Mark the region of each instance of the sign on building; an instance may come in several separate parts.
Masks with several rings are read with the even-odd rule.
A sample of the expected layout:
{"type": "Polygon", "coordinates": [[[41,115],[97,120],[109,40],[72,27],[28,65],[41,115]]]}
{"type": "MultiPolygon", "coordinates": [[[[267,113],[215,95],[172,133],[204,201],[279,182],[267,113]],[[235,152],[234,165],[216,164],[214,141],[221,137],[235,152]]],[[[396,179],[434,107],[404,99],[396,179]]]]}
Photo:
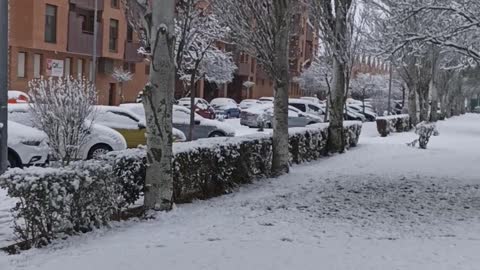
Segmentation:
{"type": "Polygon", "coordinates": [[[47,59],[47,76],[58,77],[63,77],[64,75],[64,62],[63,60],[47,59]]]}

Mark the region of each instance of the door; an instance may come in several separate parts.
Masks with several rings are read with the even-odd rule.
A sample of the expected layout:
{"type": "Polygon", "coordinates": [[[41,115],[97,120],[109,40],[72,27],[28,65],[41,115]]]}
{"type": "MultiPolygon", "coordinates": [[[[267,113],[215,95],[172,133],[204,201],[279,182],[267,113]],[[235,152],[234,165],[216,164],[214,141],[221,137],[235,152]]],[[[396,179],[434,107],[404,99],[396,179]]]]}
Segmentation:
{"type": "Polygon", "coordinates": [[[110,83],[109,91],[109,95],[108,104],[111,106],[115,106],[116,104],[116,84],[114,83],[110,83]]]}

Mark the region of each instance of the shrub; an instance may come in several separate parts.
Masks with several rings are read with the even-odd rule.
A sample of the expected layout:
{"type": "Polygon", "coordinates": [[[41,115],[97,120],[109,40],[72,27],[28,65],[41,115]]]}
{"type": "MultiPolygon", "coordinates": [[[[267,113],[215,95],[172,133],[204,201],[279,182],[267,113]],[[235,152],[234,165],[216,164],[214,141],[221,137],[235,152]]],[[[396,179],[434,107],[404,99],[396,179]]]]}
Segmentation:
{"type": "Polygon", "coordinates": [[[114,213],[118,210],[118,206],[122,199],[118,194],[120,188],[115,182],[115,178],[111,177],[111,168],[109,164],[95,161],[72,163],[69,167],[59,168],[41,168],[35,167],[24,169],[12,169],[0,177],[0,187],[8,189],[8,196],[17,198],[18,202],[12,210],[15,222],[14,227],[15,234],[22,240],[26,242],[29,247],[33,246],[38,247],[48,243],[52,240],[65,234],[69,235],[79,232],[84,232],[106,224],[114,213]]]}
{"type": "Polygon", "coordinates": [[[394,115],[381,117],[377,117],[376,121],[377,125],[377,129],[381,136],[384,137],[388,136],[391,132],[405,132],[410,130],[411,126],[410,122],[409,115],[405,114],[400,114],[402,115],[394,115]]]}
{"type": "MultiPolygon", "coordinates": [[[[272,151],[272,141],[269,135],[260,134],[233,138],[214,138],[176,144],[174,146],[174,159],[173,163],[174,177],[174,202],[187,202],[193,199],[204,199],[230,192],[236,186],[251,182],[253,179],[270,175],[272,151]]],[[[119,182],[123,187],[124,198],[127,202],[132,203],[142,196],[146,169],[145,149],[131,149],[126,151],[112,152],[106,155],[104,159],[110,163],[119,182]]],[[[293,128],[289,130],[290,136],[290,161],[296,164],[317,159],[326,154],[327,131],[328,125],[324,124],[317,124],[304,128],[293,128]]],[[[357,145],[361,129],[361,122],[346,122],[345,137],[348,147],[352,147],[357,145]]]]}
{"type": "Polygon", "coordinates": [[[431,135],[436,136],[440,135],[436,127],[435,123],[427,122],[422,122],[418,124],[417,125],[415,129],[415,133],[419,135],[419,140],[418,138],[419,145],[421,149],[427,149],[427,146],[429,142],[431,135]]]}

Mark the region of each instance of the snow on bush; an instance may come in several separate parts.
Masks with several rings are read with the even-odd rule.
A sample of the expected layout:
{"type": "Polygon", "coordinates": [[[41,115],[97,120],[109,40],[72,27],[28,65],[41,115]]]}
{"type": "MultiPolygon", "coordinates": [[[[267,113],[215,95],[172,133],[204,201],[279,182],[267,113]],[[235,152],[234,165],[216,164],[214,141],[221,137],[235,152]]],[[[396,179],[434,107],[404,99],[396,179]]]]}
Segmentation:
{"type": "Polygon", "coordinates": [[[14,230],[17,237],[25,243],[25,248],[38,247],[48,244],[54,239],[73,234],[88,231],[94,228],[107,224],[111,217],[116,213],[123,202],[122,197],[118,195],[121,190],[111,173],[112,168],[108,164],[96,161],[80,161],[61,168],[43,168],[33,167],[25,169],[11,169],[0,177],[0,187],[8,190],[8,196],[19,199],[12,211],[14,218],[14,230]]]}
{"type": "MultiPolygon", "coordinates": [[[[241,184],[248,183],[256,178],[268,176],[270,172],[272,153],[272,141],[271,136],[264,134],[258,134],[231,138],[217,138],[203,139],[191,142],[174,144],[174,196],[175,202],[187,202],[193,199],[204,199],[230,192],[235,187],[241,184]]],[[[123,193],[124,199],[131,203],[142,196],[145,177],[146,163],[146,154],[144,149],[130,149],[125,151],[111,152],[104,157],[112,166],[119,183],[123,186],[123,193]]],[[[296,164],[317,159],[326,154],[326,148],[328,124],[321,123],[302,128],[290,128],[290,161],[296,164]]],[[[345,122],[345,137],[348,146],[356,146],[361,130],[361,122],[345,122]]]]}
{"type": "Polygon", "coordinates": [[[418,138],[419,146],[422,149],[427,149],[427,146],[429,142],[431,135],[436,136],[440,135],[436,127],[435,123],[429,122],[424,122],[426,121],[419,123],[415,128],[415,133],[419,135],[419,140],[418,138]]]}
{"type": "MultiPolygon", "coordinates": [[[[9,197],[18,198],[18,202],[12,210],[15,221],[14,229],[16,234],[25,244],[24,248],[44,246],[54,239],[81,232],[85,232],[107,224],[112,218],[120,216],[120,211],[134,204],[143,194],[147,162],[145,148],[139,148],[109,153],[95,160],[73,162],[61,168],[42,168],[12,169],[0,177],[0,187],[7,189],[9,197]]],[[[194,199],[205,199],[231,192],[233,188],[241,184],[250,183],[253,179],[270,175],[272,156],[272,137],[266,133],[236,137],[201,139],[196,141],[174,144],[173,176],[174,180],[174,201],[178,203],[190,201],[194,199]]],[[[328,124],[321,123],[308,126],[304,128],[292,128],[289,132],[290,161],[296,164],[317,159],[326,154],[326,148],[328,124]]],[[[357,145],[362,126],[361,122],[345,122],[345,137],[349,146],[357,145]]]]}
{"type": "Polygon", "coordinates": [[[70,163],[71,161],[79,158],[80,147],[86,142],[87,138],[91,131],[92,122],[86,121],[89,116],[92,117],[93,111],[93,105],[96,101],[97,93],[94,85],[84,78],[83,79],[63,78],[54,78],[50,77],[49,79],[35,79],[29,82],[29,86],[30,106],[35,126],[46,133],[49,139],[49,144],[55,158],[61,161],[64,165],[70,163]]]}
{"type": "Polygon", "coordinates": [[[411,128],[410,120],[409,115],[405,114],[400,114],[402,115],[394,115],[381,117],[377,117],[376,121],[377,125],[377,129],[381,136],[384,137],[388,136],[391,132],[405,132],[410,130],[411,128]]]}

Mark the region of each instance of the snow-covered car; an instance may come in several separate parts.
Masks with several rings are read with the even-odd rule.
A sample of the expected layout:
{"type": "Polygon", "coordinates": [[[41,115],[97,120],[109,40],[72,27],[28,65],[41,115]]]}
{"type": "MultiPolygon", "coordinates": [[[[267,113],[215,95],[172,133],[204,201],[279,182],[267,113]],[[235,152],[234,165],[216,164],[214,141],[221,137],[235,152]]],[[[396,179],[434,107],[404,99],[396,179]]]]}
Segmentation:
{"type": "MultiPolygon", "coordinates": [[[[256,128],[262,126],[269,128],[273,128],[273,110],[273,103],[267,103],[265,104],[257,105],[245,110],[241,114],[240,121],[241,125],[247,126],[252,128],[256,128]]],[[[308,125],[322,122],[322,118],[316,115],[305,113],[292,106],[288,106],[288,127],[304,127],[308,125]]]]}
{"type": "Polygon", "coordinates": [[[349,104],[347,106],[356,112],[360,114],[363,114],[367,121],[375,121],[377,116],[375,112],[370,108],[366,106],[364,107],[360,105],[356,104],[349,104]]]}
{"type": "Polygon", "coordinates": [[[15,90],[8,90],[8,102],[9,104],[22,103],[27,103],[29,99],[28,95],[24,92],[15,90]]]}
{"type": "Polygon", "coordinates": [[[307,100],[313,103],[319,104],[320,103],[321,103],[319,99],[317,97],[313,97],[303,96],[304,97],[300,97],[300,99],[305,100],[307,100]]]}
{"type": "MultiPolygon", "coordinates": [[[[97,124],[92,124],[88,120],[85,125],[91,125],[90,133],[86,139],[84,144],[81,144],[78,158],[83,159],[90,159],[106,153],[110,151],[116,151],[125,150],[127,146],[126,142],[122,135],[113,129],[97,124]]],[[[38,128],[38,126],[35,122],[31,114],[29,104],[9,104],[8,108],[9,116],[8,114],[9,119],[17,123],[31,127],[38,128]]]]}
{"type": "MultiPolygon", "coordinates": [[[[229,125],[225,123],[215,120],[207,119],[203,117],[196,113],[195,118],[196,125],[193,131],[193,140],[201,138],[217,137],[226,136],[230,137],[235,135],[235,130],[229,125]]],[[[173,105],[173,116],[172,122],[174,129],[174,133],[177,129],[181,134],[185,134],[184,136],[189,133],[190,115],[190,109],[183,106],[177,105],[173,105]]],[[[121,105],[121,107],[128,108],[140,115],[145,115],[144,107],[140,104],[131,104],[127,105],[121,105]]]]}
{"type": "MultiPolygon", "coordinates": [[[[119,132],[123,136],[127,143],[127,148],[135,148],[141,145],[146,145],[146,138],[145,134],[146,130],[145,115],[143,104],[132,104],[130,105],[121,107],[113,106],[95,106],[95,114],[94,118],[96,123],[106,126],[119,132]],[[133,112],[135,109],[139,114],[133,112]]],[[[173,142],[180,142],[185,141],[185,136],[183,132],[174,128],[173,131],[173,142]]]]}
{"type": "Polygon", "coordinates": [[[8,121],[8,138],[7,142],[8,146],[8,167],[38,166],[44,165],[48,162],[49,148],[47,135],[43,132],[37,129],[17,123],[12,121],[8,121]]]}
{"type": "MultiPolygon", "coordinates": [[[[225,123],[215,120],[207,119],[196,113],[195,118],[195,126],[193,132],[193,140],[202,138],[219,137],[231,137],[235,136],[235,130],[229,125],[225,123]]],[[[174,105],[173,108],[173,126],[178,129],[187,134],[189,133],[190,123],[190,109],[182,106],[174,105]]]]}
{"type": "Polygon", "coordinates": [[[215,110],[216,115],[219,116],[223,116],[228,119],[229,118],[238,118],[240,115],[240,110],[238,105],[235,100],[234,100],[230,98],[214,98],[210,103],[210,104],[215,110]]]}
{"type": "Polygon", "coordinates": [[[259,97],[259,102],[263,104],[266,103],[273,103],[274,99],[274,97],[261,97],[260,99],[259,97]]]}
{"type": "Polygon", "coordinates": [[[344,118],[347,120],[353,120],[365,122],[366,121],[366,117],[362,114],[358,112],[354,109],[347,105],[345,109],[344,110],[344,118]]]}
{"type": "Polygon", "coordinates": [[[245,99],[240,102],[239,106],[241,110],[247,109],[255,105],[261,104],[263,103],[256,99],[245,99]]]}
{"type": "Polygon", "coordinates": [[[293,99],[289,99],[289,105],[294,107],[305,113],[321,116],[326,114],[319,102],[312,102],[311,100],[307,99],[295,99],[291,98],[293,99]]]}
{"type": "Polygon", "coordinates": [[[473,111],[475,113],[480,113],[480,106],[476,106],[473,111]]]}
{"type": "MultiPolygon", "coordinates": [[[[204,99],[200,98],[195,98],[195,112],[205,118],[210,119],[215,119],[216,117],[215,111],[213,107],[204,99]]],[[[191,104],[191,99],[188,97],[184,98],[182,98],[178,100],[178,105],[190,108],[191,104]]]]}

